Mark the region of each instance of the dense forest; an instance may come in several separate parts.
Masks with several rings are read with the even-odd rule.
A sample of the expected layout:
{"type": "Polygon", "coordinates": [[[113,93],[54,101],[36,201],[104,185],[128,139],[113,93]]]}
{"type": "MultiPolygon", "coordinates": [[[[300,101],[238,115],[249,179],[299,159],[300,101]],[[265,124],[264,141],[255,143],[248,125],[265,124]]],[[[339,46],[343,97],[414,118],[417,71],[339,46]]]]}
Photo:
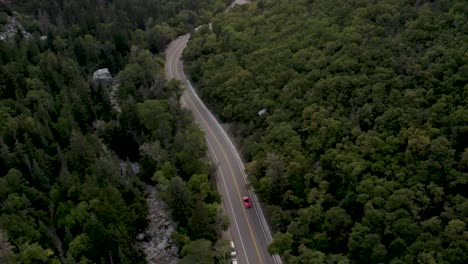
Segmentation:
{"type": "Polygon", "coordinates": [[[136,237],[146,226],[148,208],[145,198],[145,184],[155,184],[161,197],[167,204],[177,227],[174,237],[181,251],[182,260],[201,258],[206,264],[224,260],[228,253],[227,241],[218,240],[220,232],[229,225],[219,206],[220,197],[212,187],[210,163],[206,159],[206,148],[203,135],[190,113],[179,105],[181,90],[179,83],[165,80],[163,56],[158,55],[169,41],[199,23],[205,22],[215,13],[223,10],[227,2],[219,0],[192,1],[148,0],[121,0],[107,1],[71,0],[37,1],[0,1],[0,30],[6,30],[9,18],[15,17],[28,33],[19,30],[12,39],[0,40],[0,263],[146,263],[142,250],[135,243],[136,237]],[[116,78],[110,87],[92,80],[92,73],[100,68],[108,68],[116,78]],[[111,92],[116,89],[118,109],[112,102],[111,92]]]}
{"type": "Polygon", "coordinates": [[[257,0],[252,4],[234,8],[231,12],[218,14],[213,22],[211,31],[207,26],[196,32],[184,53],[186,68],[200,93],[221,120],[232,123],[232,134],[239,139],[251,185],[268,207],[270,224],[276,233],[269,247],[270,253],[277,253],[290,263],[468,263],[468,56],[468,2],[463,0],[257,0]]]}

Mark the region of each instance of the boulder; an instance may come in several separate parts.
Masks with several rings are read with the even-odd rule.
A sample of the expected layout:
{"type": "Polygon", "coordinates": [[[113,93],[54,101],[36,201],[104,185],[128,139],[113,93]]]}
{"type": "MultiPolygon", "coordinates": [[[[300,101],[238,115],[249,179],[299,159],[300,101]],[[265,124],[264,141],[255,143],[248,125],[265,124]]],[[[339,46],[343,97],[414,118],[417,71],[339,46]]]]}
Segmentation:
{"type": "Polygon", "coordinates": [[[112,77],[111,73],[109,72],[108,68],[103,68],[98,70],[93,73],[93,80],[101,83],[107,85],[111,83],[113,78],[112,77]]]}
{"type": "Polygon", "coordinates": [[[144,233],[141,233],[137,235],[136,239],[139,241],[146,241],[146,237],[144,233]]]}

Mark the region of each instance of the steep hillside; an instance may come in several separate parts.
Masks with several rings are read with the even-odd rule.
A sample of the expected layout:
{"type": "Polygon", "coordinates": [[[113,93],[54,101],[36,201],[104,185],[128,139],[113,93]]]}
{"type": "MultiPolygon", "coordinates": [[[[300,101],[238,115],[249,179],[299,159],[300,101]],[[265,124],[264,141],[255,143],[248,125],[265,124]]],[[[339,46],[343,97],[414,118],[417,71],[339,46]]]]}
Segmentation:
{"type": "Polygon", "coordinates": [[[147,263],[142,250],[136,244],[137,235],[142,241],[149,238],[139,235],[147,226],[148,208],[145,195],[145,184],[155,184],[159,195],[166,203],[177,228],[173,239],[182,251],[177,254],[203,257],[209,264],[224,256],[212,248],[227,224],[219,206],[219,197],[210,182],[210,167],[205,158],[206,148],[203,135],[190,114],[181,108],[179,102],[181,91],[178,83],[164,79],[162,56],[157,54],[180,31],[190,28],[215,12],[224,10],[225,5],[219,0],[193,1],[120,0],[106,1],[57,0],[53,1],[0,1],[1,26],[17,11],[23,27],[32,36],[25,36],[21,30],[13,30],[13,36],[0,41],[0,263],[113,263],[147,263]],[[118,86],[117,97],[120,111],[113,110],[110,98],[110,88],[103,82],[93,80],[93,72],[101,68],[108,68],[118,86]],[[189,250],[201,243],[204,252],[189,250]],[[157,16],[158,10],[165,15],[157,16]]]}
{"type": "Polygon", "coordinates": [[[468,203],[466,191],[468,187],[468,37],[468,2],[460,0],[413,1],[409,0],[343,0],[337,1],[315,0],[260,0],[251,5],[238,7],[229,13],[218,15],[213,22],[213,32],[206,27],[196,33],[185,52],[186,67],[202,95],[222,120],[234,123],[232,132],[240,138],[251,182],[257,192],[268,205],[271,224],[278,232],[269,248],[271,253],[280,253],[290,263],[468,263],[468,203]]]}

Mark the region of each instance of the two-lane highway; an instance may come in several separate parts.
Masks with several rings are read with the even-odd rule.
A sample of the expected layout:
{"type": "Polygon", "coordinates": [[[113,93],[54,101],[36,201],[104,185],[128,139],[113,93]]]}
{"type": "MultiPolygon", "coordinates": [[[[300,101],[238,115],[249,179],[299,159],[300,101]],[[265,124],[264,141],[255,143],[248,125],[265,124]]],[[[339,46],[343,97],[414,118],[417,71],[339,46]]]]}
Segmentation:
{"type": "Polygon", "coordinates": [[[214,163],[218,165],[217,170],[217,175],[219,190],[222,196],[226,211],[231,221],[231,226],[230,228],[237,252],[237,257],[238,263],[245,264],[278,264],[282,262],[278,256],[270,256],[267,250],[267,246],[272,238],[256,196],[247,188],[247,180],[244,170],[244,166],[236,149],[229,138],[216,119],[209,111],[200,99],[186,77],[183,70],[183,64],[181,60],[182,51],[186,46],[190,36],[191,35],[187,34],[173,41],[168,47],[166,51],[166,62],[165,69],[168,79],[177,79],[181,81],[185,89],[184,93],[181,99],[182,105],[191,110],[195,117],[195,120],[200,126],[205,133],[206,139],[208,145],[209,153],[214,163]],[[242,198],[244,196],[250,196],[253,204],[252,208],[244,208],[242,198]]]}

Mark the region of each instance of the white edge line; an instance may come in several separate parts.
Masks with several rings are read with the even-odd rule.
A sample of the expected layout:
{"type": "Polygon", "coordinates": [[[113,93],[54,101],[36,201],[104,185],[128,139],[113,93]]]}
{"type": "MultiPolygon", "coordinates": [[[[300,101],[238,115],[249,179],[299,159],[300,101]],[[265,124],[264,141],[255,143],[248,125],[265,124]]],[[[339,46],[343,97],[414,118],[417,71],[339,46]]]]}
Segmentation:
{"type": "MultiPolygon", "coordinates": [[[[236,219],[235,214],[233,207],[232,202],[230,198],[228,189],[226,183],[224,179],[224,175],[221,169],[218,170],[218,165],[216,169],[216,170],[220,172],[221,175],[220,175],[225,188],[228,200],[233,217],[236,228],[243,251],[246,260],[248,264],[250,264],[247,255],[243,241],[238,224],[236,219]]],[[[211,156],[215,159],[217,164],[219,164],[219,161],[216,156],[213,148],[205,135],[207,144],[212,153],[210,156],[211,156]]],[[[174,78],[174,74],[172,72],[172,67],[168,67],[169,71],[168,71],[172,76],[170,77],[174,78]]],[[[178,72],[177,64],[178,62],[176,59],[175,64],[175,70],[177,74],[178,72]]],[[[181,97],[182,104],[186,106],[188,106],[184,99],[182,98],[181,97]]],[[[170,59],[171,65],[173,61],[173,56],[176,52],[174,51],[170,59]]],[[[175,49],[176,50],[180,48],[180,44],[178,48],[177,46],[175,49]]],[[[186,78],[184,72],[182,77],[186,78]]]]}
{"type": "MultiPolygon", "coordinates": [[[[218,165],[217,167],[217,171],[221,172],[220,173],[221,178],[227,194],[227,196],[231,211],[234,217],[233,217],[237,232],[238,233],[241,244],[245,258],[248,264],[250,264],[247,255],[243,241],[238,224],[236,219],[235,214],[232,203],[232,201],[230,198],[228,189],[226,183],[224,179],[224,175],[221,168],[218,169],[218,165]]],[[[215,158],[218,163],[218,160],[212,147],[208,140],[206,140],[207,143],[209,148],[213,154],[211,156],[215,158]]]]}
{"type": "MultiPolygon", "coordinates": [[[[191,83],[187,78],[184,71],[182,70],[182,75],[184,79],[186,86],[194,96],[197,100],[201,107],[207,112],[209,117],[218,129],[218,130],[228,144],[236,160],[236,162],[240,168],[245,183],[248,184],[248,180],[245,173],[245,167],[239,156],[236,148],[226,133],[212,113],[208,109],[195,91],[191,83]]],[[[262,208],[255,207],[256,214],[261,224],[261,227],[268,244],[271,243],[272,239],[271,231],[266,221],[262,208]]],[[[250,195],[257,204],[260,204],[256,195],[249,187],[248,191],[250,195]]],[[[282,262],[279,255],[275,254],[272,256],[276,264],[281,264],[282,262]]],[[[187,42],[190,37],[190,32],[180,37],[188,37],[187,42]]],[[[172,79],[174,76],[171,69],[169,67],[169,73],[170,71],[172,79]]],[[[180,57],[179,60],[176,60],[176,72],[177,70],[177,61],[183,62],[180,57]]],[[[176,49],[176,50],[180,47],[180,43],[176,49]]],[[[181,63],[182,67],[183,68],[183,63],[181,63]]],[[[171,62],[173,57],[171,56],[171,62]]],[[[245,255],[245,249],[243,246],[245,255]]],[[[174,52],[172,55],[176,54],[174,52]]]]}
{"type": "MultiPolygon", "coordinates": [[[[186,77],[184,72],[182,69],[182,74],[184,78],[186,85],[197,100],[203,109],[207,112],[209,117],[216,126],[223,137],[228,144],[235,158],[237,163],[241,170],[242,175],[246,184],[248,184],[248,180],[245,173],[245,167],[238,154],[237,150],[228,136],[217,120],[214,116],[205,105],[198,95],[195,91],[191,83],[186,77]]],[[[261,224],[262,230],[267,241],[267,243],[271,243],[272,239],[272,235],[263,213],[263,209],[255,207],[256,214],[261,224]]],[[[259,203],[256,194],[252,192],[250,188],[248,188],[249,193],[253,198],[258,205],[259,203]]],[[[282,263],[280,258],[276,253],[273,256],[275,263],[282,263]]],[[[190,34],[185,34],[189,36],[190,38],[190,34]]]]}

